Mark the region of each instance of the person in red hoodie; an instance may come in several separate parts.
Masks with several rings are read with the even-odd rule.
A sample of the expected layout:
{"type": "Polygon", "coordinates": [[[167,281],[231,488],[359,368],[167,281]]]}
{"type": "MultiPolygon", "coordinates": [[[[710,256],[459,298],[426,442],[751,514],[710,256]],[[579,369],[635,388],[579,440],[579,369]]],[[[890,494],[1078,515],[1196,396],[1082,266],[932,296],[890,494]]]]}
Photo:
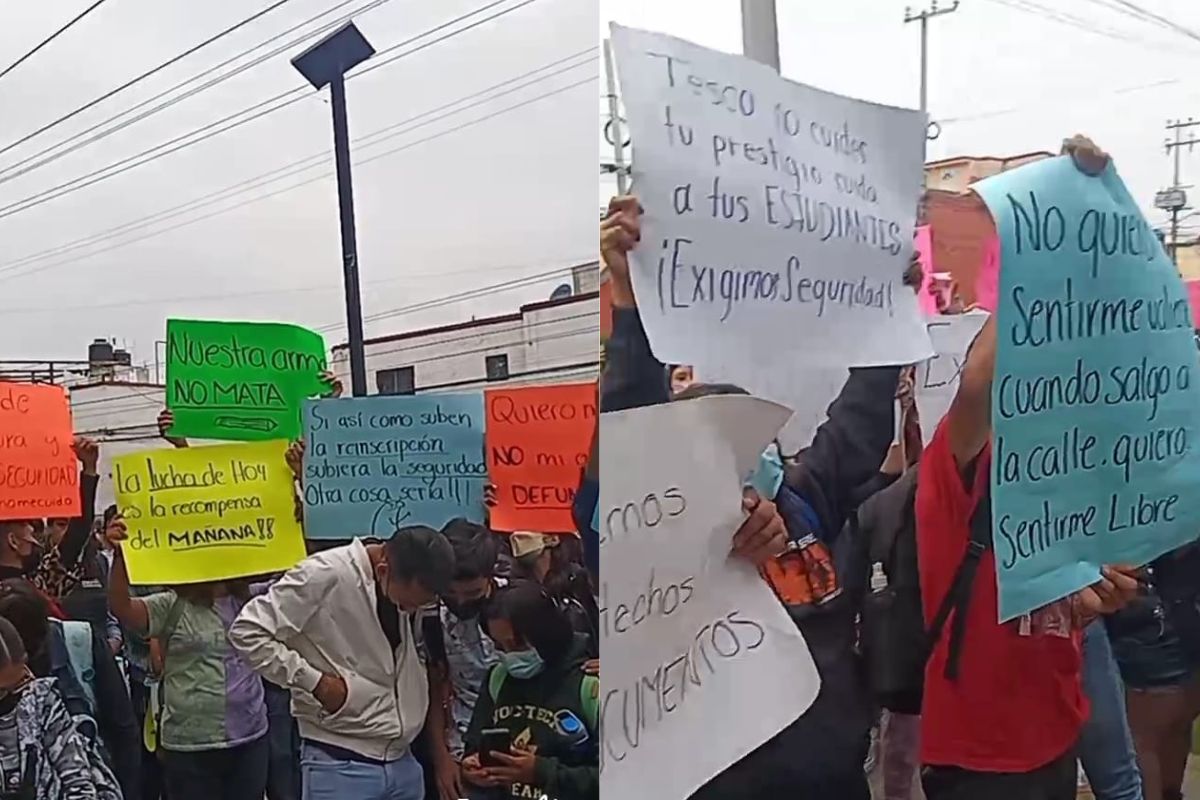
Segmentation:
{"type": "MultiPolygon", "coordinates": [[[[1081,685],[1081,631],[1086,622],[1122,607],[1137,594],[1136,570],[1126,567],[1104,567],[1102,580],[1069,597],[1009,623],[999,624],[995,558],[990,548],[981,554],[967,604],[950,616],[926,666],[921,732],[922,783],[928,800],[1074,800],[1076,793],[1076,744],[1090,710],[1081,685]],[[957,639],[957,659],[950,663],[951,641],[957,639]]],[[[918,552],[923,605],[928,625],[949,592],[966,551],[972,517],[979,503],[990,519],[991,399],[996,347],[995,317],[991,318],[971,346],[952,407],[923,454],[916,501],[918,552]]],[[[1108,158],[1088,140],[1078,137],[1063,144],[1081,170],[1095,175],[1104,169],[1108,158]]]]}

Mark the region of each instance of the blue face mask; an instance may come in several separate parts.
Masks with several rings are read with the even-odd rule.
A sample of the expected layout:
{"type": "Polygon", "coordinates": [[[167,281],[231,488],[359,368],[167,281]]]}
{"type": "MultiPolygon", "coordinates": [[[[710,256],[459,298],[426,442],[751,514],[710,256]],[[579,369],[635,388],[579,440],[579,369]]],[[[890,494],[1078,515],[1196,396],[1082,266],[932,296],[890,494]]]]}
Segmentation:
{"type": "Polygon", "coordinates": [[[531,648],[527,650],[511,652],[504,652],[500,654],[502,662],[507,672],[515,678],[522,679],[531,678],[541,673],[545,666],[544,661],[536,649],[531,648]]]}
{"type": "Polygon", "coordinates": [[[782,461],[776,444],[772,443],[762,453],[758,467],[746,480],[744,485],[755,490],[761,497],[773,500],[778,493],[783,481],[784,473],[782,461]]]}

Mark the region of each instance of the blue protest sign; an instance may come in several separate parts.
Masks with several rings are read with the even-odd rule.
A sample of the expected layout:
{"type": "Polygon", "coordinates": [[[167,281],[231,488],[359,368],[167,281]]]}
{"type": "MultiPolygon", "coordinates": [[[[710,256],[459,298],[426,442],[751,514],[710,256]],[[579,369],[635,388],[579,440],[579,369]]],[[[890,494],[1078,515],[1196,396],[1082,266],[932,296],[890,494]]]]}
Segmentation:
{"type": "Polygon", "coordinates": [[[483,519],[483,489],[488,477],[484,459],[484,409],[482,392],[417,396],[381,396],[306,401],[303,411],[306,447],[304,461],[304,529],[307,538],[389,537],[398,527],[421,524],[437,528],[454,517],[464,517],[480,523],[483,519]]]}
{"type": "Polygon", "coordinates": [[[1192,446],[1200,426],[1200,389],[1190,307],[1181,278],[1111,164],[1103,175],[1089,178],[1064,157],[1040,161],[974,185],[995,218],[1001,246],[996,365],[992,395],[993,442],[992,467],[993,528],[1001,622],[1060,599],[1098,579],[1101,564],[1142,564],[1200,535],[1200,503],[1188,499],[1200,475],[1200,450],[1192,446]]]}

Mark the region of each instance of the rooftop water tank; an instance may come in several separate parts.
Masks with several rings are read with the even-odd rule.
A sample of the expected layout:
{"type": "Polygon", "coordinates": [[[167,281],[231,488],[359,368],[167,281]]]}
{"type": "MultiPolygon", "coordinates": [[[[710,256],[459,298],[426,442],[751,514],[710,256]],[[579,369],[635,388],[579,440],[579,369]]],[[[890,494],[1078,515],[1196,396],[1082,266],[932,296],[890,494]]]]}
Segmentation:
{"type": "Polygon", "coordinates": [[[114,349],[112,344],[108,341],[103,339],[97,338],[89,345],[88,352],[88,360],[90,365],[111,364],[114,360],[114,349]]]}

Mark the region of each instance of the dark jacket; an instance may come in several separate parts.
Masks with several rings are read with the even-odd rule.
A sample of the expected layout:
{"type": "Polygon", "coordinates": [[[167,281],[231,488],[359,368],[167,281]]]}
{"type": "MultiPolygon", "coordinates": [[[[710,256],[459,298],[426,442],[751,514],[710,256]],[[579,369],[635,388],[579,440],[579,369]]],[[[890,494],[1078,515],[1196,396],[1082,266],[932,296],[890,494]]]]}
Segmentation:
{"type": "Polygon", "coordinates": [[[521,680],[507,674],[501,685],[497,699],[493,701],[490,689],[492,674],[503,666],[493,666],[481,689],[465,739],[465,755],[478,754],[482,730],[502,727],[509,731],[511,741],[534,746],[537,757],[535,792],[522,787],[491,793],[497,797],[541,797],[543,793],[552,800],[599,800],[599,731],[592,729],[582,705],[581,688],[584,678],[582,666],[586,658],[586,641],[577,634],[573,649],[559,663],[549,664],[537,677],[521,680]],[[585,735],[569,738],[563,733],[561,719],[572,715],[585,729],[585,735]]]}
{"type": "Polygon", "coordinates": [[[71,519],[64,537],[57,547],[49,547],[44,550],[38,563],[29,567],[13,567],[0,565],[0,580],[15,578],[26,578],[51,599],[56,601],[77,584],[79,561],[90,538],[94,517],[94,507],[99,477],[80,473],[81,516],[71,519]]]}
{"type": "Polygon", "coordinates": [[[89,546],[84,549],[80,562],[79,573],[80,581],[60,598],[60,606],[70,619],[87,621],[102,640],[108,638],[108,627],[109,607],[107,595],[108,577],[108,566],[103,557],[95,546],[89,546]]]}
{"type": "Polygon", "coordinates": [[[599,547],[599,533],[592,525],[599,500],[599,481],[588,478],[585,474],[573,502],[573,514],[583,545],[585,565],[592,575],[594,580],[598,580],[600,566],[599,547]]]}
{"type": "MultiPolygon", "coordinates": [[[[840,598],[801,618],[793,615],[811,650],[822,678],[822,688],[813,706],[794,723],[695,793],[694,799],[752,797],[757,786],[767,793],[791,786],[808,796],[832,779],[863,769],[872,715],[869,698],[855,653],[854,607],[847,592],[840,598]]],[[[853,368],[843,390],[828,410],[828,419],[817,430],[810,446],[785,462],[785,486],[808,505],[820,526],[812,532],[833,547],[850,511],[862,499],[858,489],[874,479],[894,437],[894,400],[900,367],[853,368]]],[[[670,398],[665,365],[654,358],[636,309],[614,309],[613,332],[608,344],[606,369],[601,378],[601,408],[604,412],[665,402],[670,398]]],[[[798,523],[794,515],[783,515],[789,528],[798,523]]]]}
{"type": "MultiPolygon", "coordinates": [[[[92,644],[94,677],[93,688],[96,699],[95,717],[100,737],[114,774],[121,787],[125,800],[141,800],[141,731],[136,721],[128,691],[114,657],[104,638],[93,631],[92,644]]],[[[31,668],[38,677],[54,677],[70,714],[93,716],[85,691],[77,680],[71,666],[64,636],[59,626],[51,623],[48,634],[45,658],[31,660],[31,668]]]]}

